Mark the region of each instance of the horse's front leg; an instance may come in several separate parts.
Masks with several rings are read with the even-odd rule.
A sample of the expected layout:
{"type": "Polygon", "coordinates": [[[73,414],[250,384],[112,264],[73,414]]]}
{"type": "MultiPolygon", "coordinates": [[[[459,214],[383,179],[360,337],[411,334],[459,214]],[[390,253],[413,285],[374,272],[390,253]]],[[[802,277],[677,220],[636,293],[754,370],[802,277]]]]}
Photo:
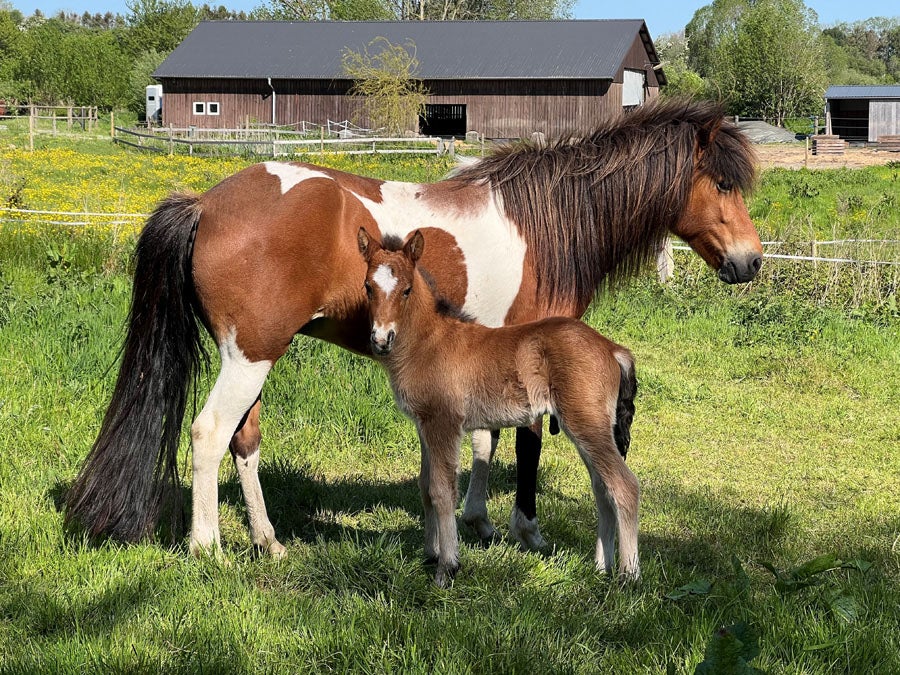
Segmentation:
{"type": "MultiPolygon", "coordinates": [[[[423,490],[423,505],[429,498],[437,525],[437,570],[435,576],[435,583],[443,588],[448,585],[459,569],[459,544],[455,513],[458,496],[457,480],[459,449],[462,436],[461,424],[440,420],[421,427],[421,436],[423,440],[423,474],[427,469],[427,498],[423,490]]],[[[426,516],[426,537],[428,537],[428,524],[426,516]]],[[[426,553],[428,544],[426,539],[426,553]]]]}
{"type": "Polygon", "coordinates": [[[517,483],[515,502],[510,519],[510,534],[526,549],[539,549],[545,547],[546,543],[539,530],[536,512],[536,492],[537,474],[541,450],[542,418],[538,418],[530,427],[518,427],[516,434],[517,483]]]}
{"type": "Polygon", "coordinates": [[[463,522],[473,529],[485,545],[497,538],[497,532],[490,520],[487,511],[488,482],[490,467],[499,439],[499,431],[477,430],[472,433],[472,466],[470,480],[466,494],[464,510],[461,517],[463,522]]]}
{"type": "Polygon", "coordinates": [[[247,509],[252,543],[278,560],[286,554],[286,549],[276,538],[274,529],[268,517],[265,503],[258,475],[261,435],[259,420],[261,403],[258,397],[256,402],[247,414],[243,424],[233,436],[230,447],[232,455],[239,477],[247,509]]]}

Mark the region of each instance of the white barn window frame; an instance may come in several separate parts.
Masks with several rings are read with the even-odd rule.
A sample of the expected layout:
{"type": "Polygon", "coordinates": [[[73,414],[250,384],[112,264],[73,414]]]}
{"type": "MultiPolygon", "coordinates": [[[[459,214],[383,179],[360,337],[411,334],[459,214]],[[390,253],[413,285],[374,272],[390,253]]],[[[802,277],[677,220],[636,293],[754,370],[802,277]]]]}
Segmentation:
{"type": "Polygon", "coordinates": [[[206,103],[202,101],[194,101],[192,105],[193,115],[197,115],[197,116],[206,114],[206,103]]]}
{"type": "Polygon", "coordinates": [[[206,101],[206,115],[215,116],[221,115],[220,114],[221,107],[219,101],[206,101]]]}

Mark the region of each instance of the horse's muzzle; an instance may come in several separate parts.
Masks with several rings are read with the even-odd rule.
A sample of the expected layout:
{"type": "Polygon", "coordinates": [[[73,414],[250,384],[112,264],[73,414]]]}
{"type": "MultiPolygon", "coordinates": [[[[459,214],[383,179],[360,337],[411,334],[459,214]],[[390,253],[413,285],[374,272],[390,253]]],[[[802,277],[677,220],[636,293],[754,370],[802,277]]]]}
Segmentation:
{"type": "Polygon", "coordinates": [[[755,252],[749,252],[726,257],[718,270],[718,276],[721,281],[730,284],[743,283],[748,282],[755,278],[762,264],[762,254],[755,252]]]}
{"type": "Polygon", "coordinates": [[[377,356],[384,356],[390,353],[392,349],[395,337],[395,330],[390,330],[383,336],[379,336],[375,330],[372,330],[370,337],[370,341],[373,353],[377,356]]]}

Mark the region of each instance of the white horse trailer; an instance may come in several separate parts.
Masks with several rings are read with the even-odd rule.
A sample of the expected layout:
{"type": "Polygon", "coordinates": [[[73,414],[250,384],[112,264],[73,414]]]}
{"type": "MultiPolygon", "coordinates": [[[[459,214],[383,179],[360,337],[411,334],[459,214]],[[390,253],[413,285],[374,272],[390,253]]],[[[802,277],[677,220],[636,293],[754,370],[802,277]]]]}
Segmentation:
{"type": "Polygon", "coordinates": [[[162,85],[150,85],[146,86],[145,105],[146,119],[148,124],[162,124],[162,109],[163,89],[162,85]]]}

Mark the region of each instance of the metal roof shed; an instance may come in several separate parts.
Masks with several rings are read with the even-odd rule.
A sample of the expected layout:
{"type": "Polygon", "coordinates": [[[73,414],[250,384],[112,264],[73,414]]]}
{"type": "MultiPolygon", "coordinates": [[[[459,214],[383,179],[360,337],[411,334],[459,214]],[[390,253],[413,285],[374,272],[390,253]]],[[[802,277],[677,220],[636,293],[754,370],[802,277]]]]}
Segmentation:
{"type": "Polygon", "coordinates": [[[833,133],[846,140],[876,142],[883,136],[900,136],[900,85],[842,85],[829,87],[825,94],[826,104],[826,133],[833,133]]]}

